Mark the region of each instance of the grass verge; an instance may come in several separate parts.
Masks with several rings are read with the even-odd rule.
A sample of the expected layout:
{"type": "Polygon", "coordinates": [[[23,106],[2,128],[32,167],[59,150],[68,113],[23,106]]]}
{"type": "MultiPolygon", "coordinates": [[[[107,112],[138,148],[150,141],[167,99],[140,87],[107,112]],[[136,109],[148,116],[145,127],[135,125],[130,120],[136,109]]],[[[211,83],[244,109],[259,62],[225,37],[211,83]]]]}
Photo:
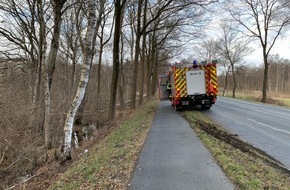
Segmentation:
{"type": "Polygon", "coordinates": [[[156,101],[151,101],[140,108],[134,113],[127,120],[120,124],[103,140],[95,146],[78,161],[71,166],[60,178],[49,187],[49,189],[65,190],[76,189],[95,189],[93,190],[102,189],[126,189],[140,151],[145,140],[153,119],[157,104],[156,101]]]}
{"type": "Polygon", "coordinates": [[[283,103],[282,104],[288,107],[290,107],[290,98],[274,98],[274,99],[279,101],[283,103]]]}
{"type": "MultiPolygon", "coordinates": [[[[286,94],[286,95],[274,93],[268,93],[266,101],[266,103],[271,104],[288,107],[290,107],[290,99],[289,95],[286,94]]],[[[236,92],[236,98],[242,100],[258,102],[261,102],[262,98],[261,97],[261,92],[255,91],[238,91],[240,92],[236,92]]],[[[232,97],[231,93],[227,93],[225,97],[232,97]]]]}
{"type": "Polygon", "coordinates": [[[209,150],[226,174],[230,179],[236,185],[237,189],[248,189],[252,190],[265,189],[269,189],[290,190],[290,176],[286,172],[271,165],[272,161],[264,155],[259,153],[254,149],[250,150],[244,149],[245,147],[238,148],[234,146],[232,140],[239,138],[234,135],[230,134],[225,130],[221,127],[213,124],[209,119],[200,112],[196,111],[188,111],[184,113],[185,118],[189,121],[196,132],[204,144],[209,150]],[[212,135],[213,133],[205,132],[205,126],[212,128],[213,131],[218,131],[216,135],[212,135]],[[218,135],[225,135],[230,137],[232,135],[232,139],[226,140],[217,136],[218,135]],[[199,125],[202,123],[204,125],[199,125]]]}

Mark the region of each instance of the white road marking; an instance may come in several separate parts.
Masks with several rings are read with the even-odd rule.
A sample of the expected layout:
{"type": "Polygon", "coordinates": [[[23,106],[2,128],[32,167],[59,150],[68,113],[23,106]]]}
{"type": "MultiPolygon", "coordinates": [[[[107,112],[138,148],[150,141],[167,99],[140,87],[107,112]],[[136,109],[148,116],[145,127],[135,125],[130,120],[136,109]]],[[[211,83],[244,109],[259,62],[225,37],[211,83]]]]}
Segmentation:
{"type": "Polygon", "coordinates": [[[255,121],[254,119],[248,118],[246,119],[249,120],[255,123],[263,126],[266,127],[270,128],[270,129],[285,133],[290,134],[290,131],[288,131],[276,128],[266,124],[259,122],[255,121]]]}
{"type": "MultiPolygon", "coordinates": [[[[238,105],[238,107],[248,110],[254,111],[257,112],[268,115],[270,115],[281,118],[289,120],[290,118],[289,116],[284,116],[277,114],[272,113],[264,111],[263,111],[260,109],[258,109],[252,108],[246,105],[247,106],[243,105],[238,105]]],[[[229,102],[225,100],[221,100],[221,101],[225,101],[227,103],[229,102]]],[[[238,101],[237,101],[237,103],[242,103],[238,101]]],[[[230,108],[230,106],[227,107],[230,108]]],[[[246,104],[248,103],[247,101],[246,104]]]]}
{"type": "Polygon", "coordinates": [[[278,141],[279,142],[286,144],[288,146],[290,146],[290,145],[289,141],[285,141],[279,138],[278,138],[274,135],[270,134],[266,132],[261,129],[257,128],[258,127],[248,126],[250,127],[257,131],[261,132],[261,133],[274,139],[278,141]]]}
{"type": "Polygon", "coordinates": [[[238,106],[241,108],[246,109],[260,113],[267,115],[271,115],[277,117],[279,117],[285,119],[289,119],[289,117],[283,116],[276,114],[271,113],[269,112],[263,111],[259,109],[256,109],[244,106],[238,106]]]}

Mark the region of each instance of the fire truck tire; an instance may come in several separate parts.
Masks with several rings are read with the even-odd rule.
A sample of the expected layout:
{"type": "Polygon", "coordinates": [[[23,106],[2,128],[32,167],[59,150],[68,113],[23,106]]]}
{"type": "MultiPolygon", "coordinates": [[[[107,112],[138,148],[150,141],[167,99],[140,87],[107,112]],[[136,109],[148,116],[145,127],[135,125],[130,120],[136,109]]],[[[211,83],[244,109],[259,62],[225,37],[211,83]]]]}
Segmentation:
{"type": "Polygon", "coordinates": [[[201,105],[201,110],[210,110],[211,106],[207,105],[201,105]]]}
{"type": "Polygon", "coordinates": [[[180,111],[184,108],[181,106],[178,105],[174,106],[175,111],[180,111]]]}

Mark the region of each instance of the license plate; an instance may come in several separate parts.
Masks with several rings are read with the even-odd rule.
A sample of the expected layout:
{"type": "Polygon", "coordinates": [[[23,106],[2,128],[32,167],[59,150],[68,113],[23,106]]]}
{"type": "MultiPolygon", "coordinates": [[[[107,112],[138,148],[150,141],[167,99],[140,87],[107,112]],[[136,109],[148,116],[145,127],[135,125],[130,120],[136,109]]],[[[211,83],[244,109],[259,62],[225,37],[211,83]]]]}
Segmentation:
{"type": "Polygon", "coordinates": [[[188,101],[181,101],[182,105],[188,105],[188,101]]]}

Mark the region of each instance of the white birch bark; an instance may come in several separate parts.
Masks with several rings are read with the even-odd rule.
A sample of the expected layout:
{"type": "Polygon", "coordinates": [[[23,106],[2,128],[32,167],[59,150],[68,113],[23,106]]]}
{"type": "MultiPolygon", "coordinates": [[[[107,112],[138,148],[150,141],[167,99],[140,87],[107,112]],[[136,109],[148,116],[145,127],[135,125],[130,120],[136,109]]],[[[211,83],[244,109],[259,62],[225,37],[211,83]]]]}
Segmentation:
{"type": "Polygon", "coordinates": [[[45,80],[44,84],[45,104],[45,114],[44,121],[45,141],[45,145],[47,149],[51,149],[51,143],[50,126],[50,122],[51,100],[51,93],[50,88],[51,90],[52,77],[54,72],[56,59],[57,58],[57,54],[59,47],[60,30],[61,26],[61,18],[62,14],[61,11],[64,5],[67,0],[54,0],[52,1],[53,7],[54,23],[52,40],[51,41],[49,53],[47,59],[46,59],[45,55],[46,49],[45,47],[43,62],[45,62],[44,67],[45,65],[45,72],[44,76],[45,80]]]}
{"type": "Polygon", "coordinates": [[[65,135],[64,140],[64,144],[62,156],[62,162],[66,162],[64,161],[71,159],[72,135],[74,119],[77,111],[84,97],[85,92],[89,77],[91,67],[92,59],[92,46],[96,24],[96,0],[89,0],[87,6],[88,14],[89,16],[88,21],[88,25],[86,35],[84,41],[84,59],[82,64],[81,75],[77,91],[74,99],[67,114],[65,122],[64,131],[65,135]]]}

